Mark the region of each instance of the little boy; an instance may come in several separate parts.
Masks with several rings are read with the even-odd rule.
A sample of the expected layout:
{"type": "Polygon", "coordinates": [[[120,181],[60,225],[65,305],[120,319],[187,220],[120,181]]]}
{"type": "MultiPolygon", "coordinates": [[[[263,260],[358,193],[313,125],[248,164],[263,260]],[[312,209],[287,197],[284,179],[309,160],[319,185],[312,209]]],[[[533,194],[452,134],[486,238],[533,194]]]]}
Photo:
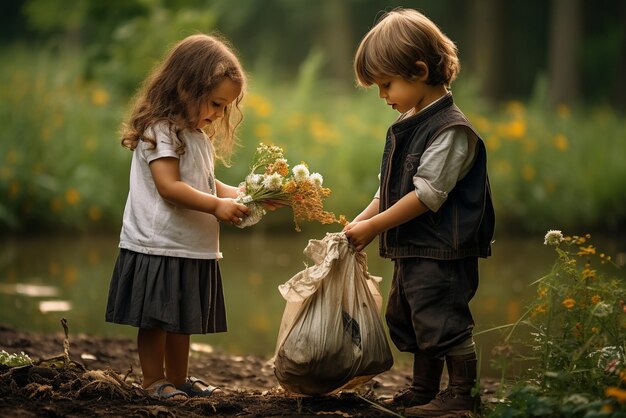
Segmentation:
{"type": "Polygon", "coordinates": [[[380,256],[394,260],[394,272],[386,314],[391,339],[399,350],[414,353],[412,386],[394,396],[393,403],[405,408],[405,416],[439,416],[459,411],[477,411],[480,406],[480,396],[471,390],[477,385],[477,359],[472,333],[474,322],[468,305],[478,287],[478,258],[490,256],[495,220],[487,172],[485,145],[466,118],[454,103],[449,87],[460,69],[456,46],[423,14],[411,9],[396,9],[385,15],[364,37],[356,53],[354,67],[360,86],[378,85],[380,97],[402,115],[388,130],[382,159],[379,189],[373,201],[343,230],[358,252],[364,248],[378,235],[380,242],[380,256]],[[439,391],[444,359],[448,369],[449,383],[445,390],[439,391]]]}

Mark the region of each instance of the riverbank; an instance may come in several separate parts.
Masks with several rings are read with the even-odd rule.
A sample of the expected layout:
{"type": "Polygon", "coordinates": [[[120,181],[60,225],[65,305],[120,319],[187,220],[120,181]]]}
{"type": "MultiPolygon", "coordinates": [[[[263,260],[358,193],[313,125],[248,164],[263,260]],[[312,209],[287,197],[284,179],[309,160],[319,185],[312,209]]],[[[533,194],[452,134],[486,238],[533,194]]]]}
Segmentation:
{"type": "MultiPolygon", "coordinates": [[[[193,399],[183,403],[166,403],[146,397],[144,393],[131,384],[140,381],[140,369],[134,340],[126,338],[106,338],[80,334],[69,338],[70,363],[64,363],[63,334],[44,334],[24,332],[0,326],[0,349],[12,353],[24,352],[34,361],[34,367],[0,369],[0,417],[73,416],[149,416],[188,417],[200,416],[239,417],[284,417],[301,416],[378,417],[393,416],[393,412],[376,407],[410,382],[410,369],[396,367],[376,377],[357,391],[322,397],[299,397],[283,392],[274,376],[272,359],[255,356],[236,356],[212,350],[209,346],[194,346],[190,363],[190,373],[221,387],[225,393],[206,400],[193,399]]],[[[493,391],[493,381],[486,380],[482,382],[483,398],[487,399],[493,391]]]]}

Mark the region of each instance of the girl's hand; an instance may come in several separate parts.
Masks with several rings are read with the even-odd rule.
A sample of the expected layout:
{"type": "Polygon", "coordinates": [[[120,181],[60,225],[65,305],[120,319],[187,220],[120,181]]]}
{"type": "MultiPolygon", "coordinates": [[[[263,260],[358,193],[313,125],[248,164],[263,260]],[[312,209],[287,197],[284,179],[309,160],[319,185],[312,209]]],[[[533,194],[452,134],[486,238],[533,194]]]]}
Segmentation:
{"type": "Polygon", "coordinates": [[[214,214],[219,221],[231,224],[238,224],[242,222],[243,218],[250,213],[250,209],[243,204],[236,202],[236,200],[232,198],[218,198],[218,200],[214,214]]]}
{"type": "Polygon", "coordinates": [[[345,226],[343,230],[348,240],[354,247],[356,251],[362,251],[378,234],[378,232],[370,220],[363,220],[365,221],[353,222],[345,226]]]}

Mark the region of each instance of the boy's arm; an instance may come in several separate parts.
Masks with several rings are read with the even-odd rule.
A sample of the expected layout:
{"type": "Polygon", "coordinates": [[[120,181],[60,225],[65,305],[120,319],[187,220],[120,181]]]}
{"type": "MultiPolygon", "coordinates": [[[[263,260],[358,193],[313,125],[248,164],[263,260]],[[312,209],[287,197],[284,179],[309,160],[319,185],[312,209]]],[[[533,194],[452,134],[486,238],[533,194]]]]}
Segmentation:
{"type": "Polygon", "coordinates": [[[356,216],[352,222],[357,222],[369,219],[378,214],[379,212],[379,198],[374,198],[370,204],[357,216],[356,216]]]}
{"type": "MultiPolygon", "coordinates": [[[[416,217],[421,215],[429,210],[420,200],[415,192],[411,191],[393,205],[388,209],[369,218],[347,225],[344,231],[350,242],[354,246],[357,251],[363,250],[378,234],[402,224],[416,217]]],[[[368,208],[369,209],[374,202],[372,202],[368,208]]],[[[368,210],[366,209],[362,214],[368,210]]]]}

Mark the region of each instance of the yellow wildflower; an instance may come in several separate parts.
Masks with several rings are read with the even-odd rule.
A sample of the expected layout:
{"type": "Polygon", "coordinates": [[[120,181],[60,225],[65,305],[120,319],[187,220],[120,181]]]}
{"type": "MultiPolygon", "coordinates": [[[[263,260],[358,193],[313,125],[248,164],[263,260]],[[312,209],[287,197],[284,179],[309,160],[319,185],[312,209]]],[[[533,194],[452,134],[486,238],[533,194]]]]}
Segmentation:
{"type": "Polygon", "coordinates": [[[100,219],[101,219],[102,214],[100,208],[94,206],[90,208],[89,207],[88,214],[89,218],[93,221],[97,221],[100,219]]]}
{"type": "Polygon", "coordinates": [[[589,245],[586,247],[580,246],[579,248],[579,252],[576,254],[579,256],[591,255],[596,254],[596,250],[594,246],[593,248],[593,245],[589,245]]]}
{"type": "Polygon", "coordinates": [[[101,88],[96,88],[92,91],[91,96],[91,100],[94,105],[99,106],[103,106],[107,104],[109,100],[109,96],[108,92],[101,88]]]}
{"type": "Polygon", "coordinates": [[[565,308],[567,309],[571,309],[575,306],[576,302],[574,299],[570,298],[566,298],[562,303],[565,308]]]}
{"type": "Polygon", "coordinates": [[[622,404],[626,403],[626,390],[618,387],[607,387],[605,390],[605,394],[607,397],[611,397],[615,398],[618,402],[622,404]]]}
{"type": "Polygon", "coordinates": [[[569,146],[569,144],[567,138],[562,134],[557,134],[555,137],[553,142],[556,149],[563,152],[567,150],[569,146]]]}
{"type": "Polygon", "coordinates": [[[600,296],[599,295],[596,295],[592,296],[591,301],[593,305],[594,303],[594,305],[598,303],[602,300],[600,296]]]}
{"type": "Polygon", "coordinates": [[[65,193],[65,198],[67,202],[71,205],[74,205],[78,203],[80,199],[80,194],[78,190],[74,188],[69,188],[65,193]]]}
{"type": "Polygon", "coordinates": [[[571,113],[569,108],[568,106],[564,104],[559,104],[556,109],[557,113],[560,117],[565,119],[569,117],[571,113]]]}

